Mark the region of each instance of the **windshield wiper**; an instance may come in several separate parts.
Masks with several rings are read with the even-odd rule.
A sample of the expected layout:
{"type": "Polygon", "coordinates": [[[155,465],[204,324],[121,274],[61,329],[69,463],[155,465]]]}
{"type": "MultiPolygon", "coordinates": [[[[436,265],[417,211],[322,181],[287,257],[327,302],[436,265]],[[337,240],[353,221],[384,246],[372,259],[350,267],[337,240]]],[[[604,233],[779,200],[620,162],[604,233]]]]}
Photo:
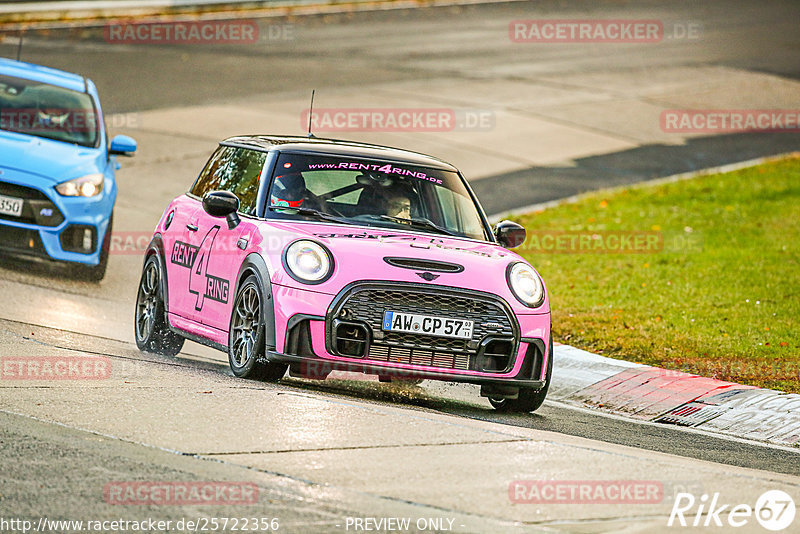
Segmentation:
{"type": "Polygon", "coordinates": [[[309,208],[285,206],[268,206],[268,209],[273,211],[284,210],[292,210],[300,215],[314,217],[324,220],[341,223],[350,223],[345,219],[334,216],[315,209],[309,208]]]}
{"type": "Polygon", "coordinates": [[[457,237],[458,234],[440,226],[425,218],[404,218],[387,215],[379,215],[380,219],[411,225],[411,226],[433,230],[444,234],[457,237]]]}

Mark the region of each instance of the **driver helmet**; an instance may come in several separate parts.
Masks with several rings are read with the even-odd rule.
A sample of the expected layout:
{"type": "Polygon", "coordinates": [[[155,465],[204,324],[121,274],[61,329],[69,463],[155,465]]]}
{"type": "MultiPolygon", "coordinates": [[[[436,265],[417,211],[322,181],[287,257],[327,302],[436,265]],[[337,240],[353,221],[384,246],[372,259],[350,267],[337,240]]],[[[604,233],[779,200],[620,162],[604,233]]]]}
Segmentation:
{"type": "Polygon", "coordinates": [[[307,191],[305,181],[301,174],[297,173],[292,173],[276,177],[274,181],[270,197],[270,205],[284,207],[301,207],[307,191]]]}

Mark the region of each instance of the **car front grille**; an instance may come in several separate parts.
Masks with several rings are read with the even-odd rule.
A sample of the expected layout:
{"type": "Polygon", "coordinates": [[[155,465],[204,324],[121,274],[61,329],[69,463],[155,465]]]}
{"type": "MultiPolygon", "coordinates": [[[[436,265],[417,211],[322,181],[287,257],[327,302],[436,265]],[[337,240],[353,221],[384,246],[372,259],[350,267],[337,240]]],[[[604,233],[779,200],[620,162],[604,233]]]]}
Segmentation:
{"type": "Polygon", "coordinates": [[[55,227],[62,223],[64,219],[63,215],[53,202],[42,192],[36,189],[6,182],[0,181],[0,195],[6,196],[14,198],[23,199],[23,206],[21,215],[18,217],[12,215],[0,214],[0,219],[49,227],[55,227]]]}
{"type": "Polygon", "coordinates": [[[461,353],[439,352],[426,349],[400,347],[387,344],[380,344],[376,343],[371,345],[368,356],[369,360],[391,363],[396,363],[465,370],[469,370],[469,355],[461,353]]]}
{"type": "MultiPolygon", "coordinates": [[[[431,285],[406,284],[402,286],[386,283],[373,282],[355,284],[345,289],[335,300],[329,311],[326,324],[335,352],[337,327],[340,321],[363,323],[370,333],[370,342],[362,357],[366,360],[465,370],[488,370],[478,368],[490,340],[505,340],[505,355],[498,355],[510,364],[519,338],[516,320],[503,301],[497,297],[483,293],[431,285]],[[423,334],[382,331],[384,311],[402,312],[474,321],[473,336],[470,340],[431,336],[423,334]]],[[[502,372],[494,365],[491,372],[502,372]]]]}
{"type": "Polygon", "coordinates": [[[37,230],[33,230],[15,227],[4,226],[0,228],[0,250],[16,253],[30,254],[40,256],[48,256],[44,248],[37,230]]]}
{"type": "Polygon", "coordinates": [[[384,332],[383,334],[385,343],[390,345],[407,346],[459,352],[467,351],[467,341],[461,339],[437,337],[403,332],[384,332]]]}

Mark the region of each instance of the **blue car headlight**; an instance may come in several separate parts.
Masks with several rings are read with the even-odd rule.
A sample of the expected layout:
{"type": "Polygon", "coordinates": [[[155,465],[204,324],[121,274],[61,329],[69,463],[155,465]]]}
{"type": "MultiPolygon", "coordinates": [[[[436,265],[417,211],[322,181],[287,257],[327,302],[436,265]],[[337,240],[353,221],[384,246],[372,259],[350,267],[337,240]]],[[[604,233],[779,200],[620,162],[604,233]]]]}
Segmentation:
{"type": "Polygon", "coordinates": [[[543,284],[537,273],[528,264],[521,262],[517,262],[509,265],[507,272],[507,279],[509,287],[518,300],[527,306],[533,308],[540,306],[544,302],[545,293],[543,284]]]}
{"type": "Polygon", "coordinates": [[[56,191],[63,196],[75,196],[90,197],[98,195],[103,190],[104,180],[104,175],[100,173],[96,173],[87,175],[64,182],[56,186],[56,191]]]}
{"type": "Polygon", "coordinates": [[[286,249],[284,255],[284,265],[290,275],[298,281],[309,284],[318,284],[328,279],[333,269],[333,260],[328,250],[320,244],[314,241],[302,239],[291,243],[286,249]]]}

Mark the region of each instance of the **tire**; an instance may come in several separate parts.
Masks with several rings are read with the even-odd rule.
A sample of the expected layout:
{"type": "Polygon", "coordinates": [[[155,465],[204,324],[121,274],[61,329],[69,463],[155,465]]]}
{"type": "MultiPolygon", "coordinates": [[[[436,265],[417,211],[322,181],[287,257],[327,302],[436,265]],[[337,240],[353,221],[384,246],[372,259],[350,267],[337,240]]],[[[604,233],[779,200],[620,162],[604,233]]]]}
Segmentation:
{"type": "Polygon", "coordinates": [[[136,344],[141,351],[170,356],[176,356],[180,351],[184,343],[184,338],[170,330],[166,322],[165,311],[162,293],[161,272],[157,256],[151,255],[145,263],[140,281],[136,304],[134,327],[136,344]]]}
{"type": "Polygon", "coordinates": [[[255,275],[249,275],[241,286],[235,298],[230,321],[228,350],[229,364],[235,377],[274,382],[279,380],[285,375],[288,365],[274,362],[263,362],[265,347],[265,331],[267,327],[262,307],[263,293],[258,280],[255,275]]]}
{"type": "Polygon", "coordinates": [[[543,403],[546,397],[552,377],[553,357],[553,343],[551,334],[548,357],[548,361],[544,387],[538,390],[527,388],[520,388],[518,398],[514,399],[500,398],[489,397],[489,401],[494,408],[499,412],[514,413],[528,413],[536,411],[543,403]]]}
{"type": "Polygon", "coordinates": [[[108,224],[100,251],[99,263],[94,266],[90,266],[80,265],[76,266],[75,277],[92,282],[98,282],[102,281],[106,274],[109,257],[111,236],[113,224],[113,213],[108,224]]]}

